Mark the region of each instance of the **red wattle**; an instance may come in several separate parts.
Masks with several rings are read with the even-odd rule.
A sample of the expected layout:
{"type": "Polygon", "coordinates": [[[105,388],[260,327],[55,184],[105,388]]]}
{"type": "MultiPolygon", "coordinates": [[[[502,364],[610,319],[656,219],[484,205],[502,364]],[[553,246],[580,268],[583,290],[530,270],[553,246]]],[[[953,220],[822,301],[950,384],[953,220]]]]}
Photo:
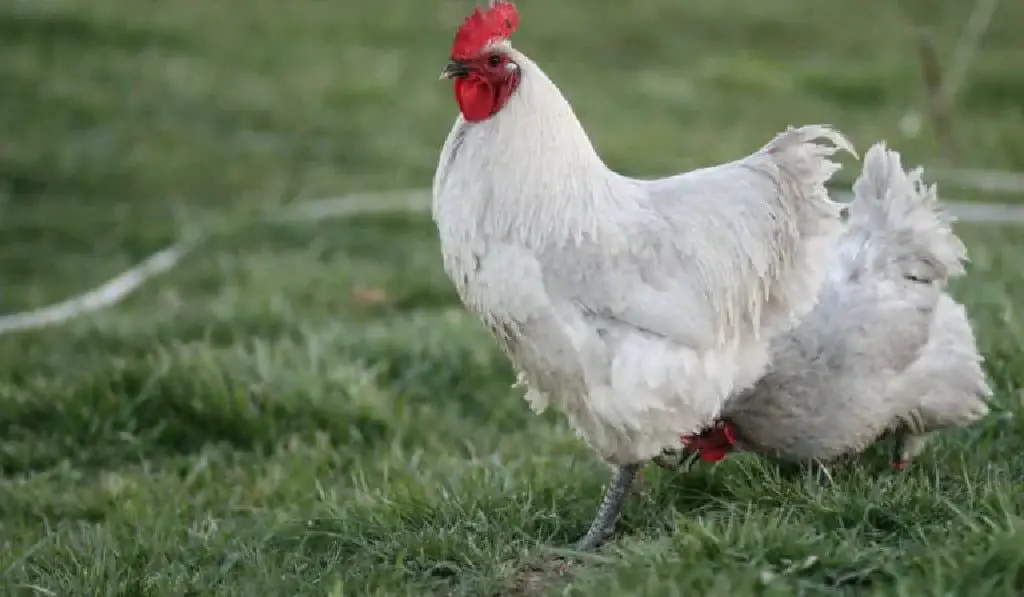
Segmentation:
{"type": "Polygon", "coordinates": [[[489,82],[474,74],[467,77],[456,79],[454,85],[455,96],[461,113],[467,121],[474,122],[485,120],[493,114],[496,100],[494,88],[489,82]]]}

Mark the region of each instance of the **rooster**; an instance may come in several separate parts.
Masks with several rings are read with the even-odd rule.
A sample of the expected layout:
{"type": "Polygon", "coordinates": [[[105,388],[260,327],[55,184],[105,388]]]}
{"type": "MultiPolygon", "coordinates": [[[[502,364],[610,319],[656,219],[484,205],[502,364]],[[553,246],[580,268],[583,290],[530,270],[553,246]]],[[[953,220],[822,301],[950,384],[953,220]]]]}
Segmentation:
{"type": "Polygon", "coordinates": [[[732,391],[755,383],[767,364],[769,339],[793,326],[812,306],[826,270],[828,250],[841,228],[840,205],[830,200],[824,185],[839,166],[827,158],[842,149],[856,155],[843,135],[823,125],[787,129],[751,155],[732,162],[655,180],[635,179],[610,170],[600,158],[564,95],[538,65],[507,42],[520,18],[512,2],[499,1],[473,11],[457,31],[441,77],[452,82],[459,113],[442,149],[433,183],[432,216],[438,230],[444,268],[464,305],[482,320],[516,368],[528,402],[538,414],[550,406],[564,414],[573,428],[615,471],[592,524],[577,546],[580,550],[595,548],[613,527],[623,500],[642,465],[715,419],[732,391]]]}
{"type": "Polygon", "coordinates": [[[702,436],[684,441],[705,460],[718,460],[733,449],[756,451],[791,460],[821,463],[861,452],[882,437],[896,437],[894,466],[900,470],[921,452],[930,433],[943,428],[964,426],[983,417],[990,411],[986,400],[991,394],[966,311],[945,291],[949,279],[963,275],[967,250],[951,228],[952,218],[938,207],[935,186],[924,185],[920,168],[907,172],[902,168],[900,154],[878,143],[866,152],[863,171],[854,185],[847,227],[837,246],[835,260],[815,307],[796,328],[774,340],[770,369],[754,387],[737,393],[723,408],[722,420],[702,436]]]}

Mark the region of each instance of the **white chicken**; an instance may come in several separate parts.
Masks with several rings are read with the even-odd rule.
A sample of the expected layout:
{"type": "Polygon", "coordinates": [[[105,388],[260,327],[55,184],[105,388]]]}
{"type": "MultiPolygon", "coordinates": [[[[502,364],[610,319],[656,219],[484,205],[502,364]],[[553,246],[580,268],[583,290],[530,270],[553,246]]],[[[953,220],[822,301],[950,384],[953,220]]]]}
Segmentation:
{"type": "Polygon", "coordinates": [[[475,10],[457,31],[443,77],[452,80],[460,112],[443,146],[433,184],[432,215],[438,229],[444,267],[465,306],[481,318],[518,370],[530,405],[538,412],[554,406],[616,472],[580,549],[594,548],[613,526],[625,494],[641,465],[715,419],[729,394],[758,380],[766,364],[769,338],[787,330],[813,306],[840,225],[840,205],[830,201],[824,184],[839,167],[827,158],[840,149],[855,153],[843,135],[823,125],[785,130],[757,152],[736,161],[656,180],[637,180],[612,171],[601,160],[565,97],[544,72],[506,40],[519,23],[515,7],[509,2],[492,3],[487,11],[475,10]]]}
{"type": "Polygon", "coordinates": [[[883,436],[897,436],[895,467],[902,468],[922,450],[929,433],[943,428],[964,426],[985,416],[989,411],[986,398],[991,395],[966,310],[945,291],[949,279],[964,274],[965,247],[950,227],[952,220],[938,205],[935,187],[923,184],[921,168],[906,173],[899,154],[879,142],[866,152],[863,171],[854,185],[847,227],[837,246],[834,263],[814,309],[793,330],[774,339],[770,369],[752,388],[737,393],[723,408],[722,423],[692,443],[704,460],[717,460],[730,450],[755,451],[784,459],[820,463],[861,452],[883,436]]]}

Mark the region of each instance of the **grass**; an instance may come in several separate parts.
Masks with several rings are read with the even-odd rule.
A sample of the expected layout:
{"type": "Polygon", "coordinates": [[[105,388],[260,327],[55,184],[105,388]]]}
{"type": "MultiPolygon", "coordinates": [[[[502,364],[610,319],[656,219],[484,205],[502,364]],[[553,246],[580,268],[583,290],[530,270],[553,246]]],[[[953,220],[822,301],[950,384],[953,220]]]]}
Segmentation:
{"type": "MultiPolygon", "coordinates": [[[[822,490],[756,459],[739,457],[677,477],[650,470],[611,547],[564,572],[550,569],[550,555],[585,531],[607,472],[555,416],[534,417],[512,388],[509,368],[485,333],[459,307],[439,264],[434,232],[423,215],[392,215],[301,225],[257,226],[223,237],[116,309],[45,331],[0,337],[0,594],[16,596],[609,595],[1018,595],[1024,588],[1024,443],[1021,425],[1024,228],[960,226],[974,262],[955,294],[970,306],[1000,407],[1019,413],[1015,423],[947,434],[907,473],[889,473],[878,455],[838,474],[836,489],[822,490]]],[[[394,5],[319,0],[15,1],[0,7],[0,310],[9,312],[58,300],[97,282],[196,226],[241,221],[270,204],[350,191],[427,186],[455,109],[448,89],[434,79],[466,1],[394,5]]],[[[913,162],[939,163],[931,133],[905,140],[895,131],[908,106],[923,106],[911,21],[930,28],[947,58],[971,4],[952,0],[814,2],[810,0],[544,3],[524,1],[518,42],[560,83],[611,165],[636,174],[664,173],[738,157],[788,124],[822,121],[839,125],[860,148],[886,137],[913,162]]],[[[1024,4],[1003,4],[956,105],[959,165],[1024,170],[1023,41],[1024,4]]]]}

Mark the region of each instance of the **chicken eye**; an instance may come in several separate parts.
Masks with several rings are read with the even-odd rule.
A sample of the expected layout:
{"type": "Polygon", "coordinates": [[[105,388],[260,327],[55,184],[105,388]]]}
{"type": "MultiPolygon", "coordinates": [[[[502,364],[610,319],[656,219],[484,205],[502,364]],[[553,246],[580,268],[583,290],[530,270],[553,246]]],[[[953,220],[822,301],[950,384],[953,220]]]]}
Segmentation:
{"type": "Polygon", "coordinates": [[[500,66],[502,62],[502,57],[497,54],[493,54],[489,56],[487,61],[489,66],[494,67],[500,66]]]}

